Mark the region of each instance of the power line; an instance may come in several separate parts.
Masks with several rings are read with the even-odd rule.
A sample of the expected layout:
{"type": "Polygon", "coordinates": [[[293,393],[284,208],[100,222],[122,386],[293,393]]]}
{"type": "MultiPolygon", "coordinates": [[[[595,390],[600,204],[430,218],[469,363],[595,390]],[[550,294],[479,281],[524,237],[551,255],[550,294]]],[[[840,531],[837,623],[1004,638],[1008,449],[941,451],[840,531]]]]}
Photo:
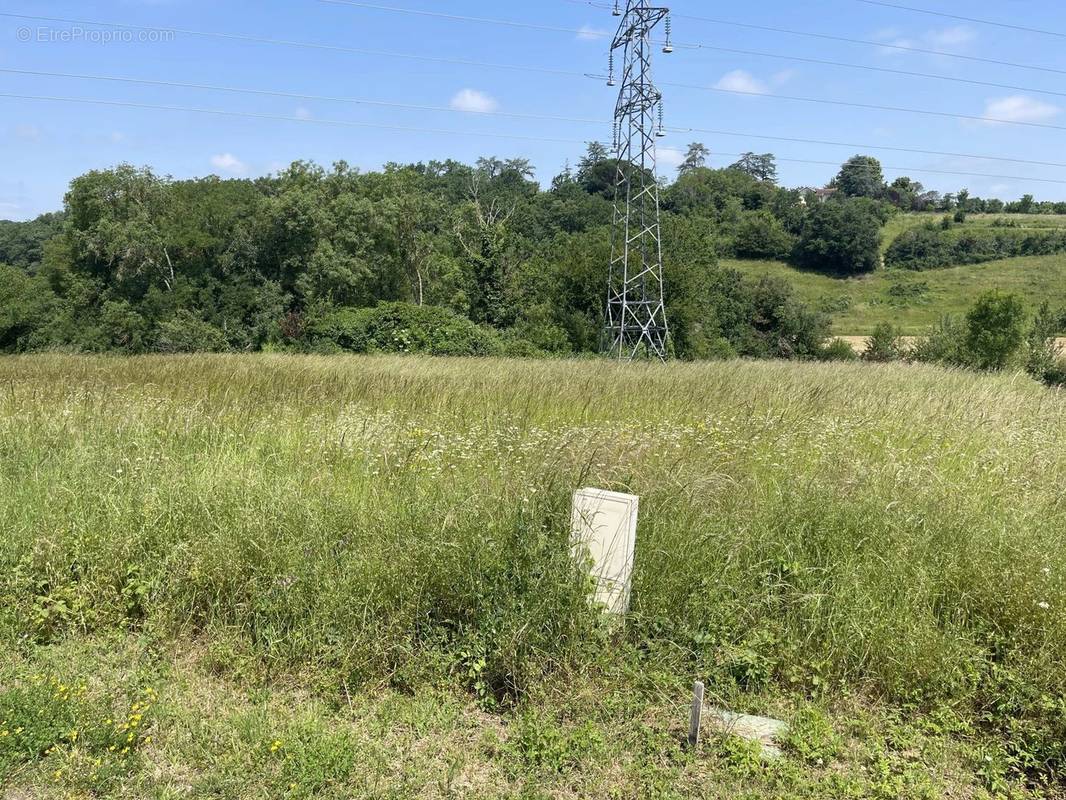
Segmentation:
{"type": "MultiPolygon", "coordinates": [[[[609,125],[606,120],[526,113],[498,111],[483,112],[439,106],[406,103],[339,96],[331,96],[234,86],[170,81],[129,77],[7,68],[0,68],[0,73],[44,77],[190,89],[293,99],[343,103],[410,110],[466,114],[480,116],[568,122],[584,124],[609,125]]],[[[987,155],[961,153],[871,144],[786,137],[694,127],[679,126],[667,128],[672,133],[698,133],[739,138],[832,146],[995,161],[1066,168],[1066,162],[1055,162],[987,155]]],[[[681,84],[677,85],[688,88],[704,88],[681,84]]]]}
{"type": "Polygon", "coordinates": [[[201,90],[275,97],[302,100],[332,102],[409,110],[469,114],[479,116],[607,125],[606,120],[500,111],[476,111],[468,109],[348,97],[319,95],[263,89],[126,77],[5,68],[0,68],[0,74],[11,74],[70,79],[201,90]]]}
{"type": "MultiPolygon", "coordinates": [[[[573,70],[492,62],[326,44],[322,43],[255,36],[243,34],[172,28],[165,28],[168,32],[201,38],[206,38],[362,55],[489,69],[548,74],[569,77],[587,77],[586,73],[573,70]]],[[[940,74],[865,65],[761,51],[721,47],[702,43],[674,44],[679,47],[822,65],[863,71],[939,80],[949,82],[1066,97],[1066,93],[1038,88],[970,79],[940,74]]],[[[110,21],[91,20],[0,12],[0,16],[15,19],[106,27],[142,31],[158,31],[162,29],[110,21]]],[[[419,12],[424,14],[466,21],[476,20],[493,24],[504,24],[525,27],[526,23],[511,23],[507,21],[445,15],[434,12],[419,12]]],[[[598,32],[559,28],[550,30],[586,35],[603,35],[598,32]]],[[[571,2],[603,8],[610,7],[581,0],[567,0],[571,2]]],[[[357,4],[357,7],[371,7],[399,11],[391,7],[357,4]]],[[[533,26],[540,30],[548,26],[533,26]]],[[[335,0],[319,0],[324,3],[335,0]]]]}
{"type": "Polygon", "coordinates": [[[468,22],[535,30],[590,35],[601,37],[608,35],[603,33],[517,21],[488,18],[390,6],[361,2],[354,0],[318,0],[318,2],[336,5],[342,5],[371,10],[442,19],[453,21],[468,22]]]}
{"type": "MultiPolygon", "coordinates": [[[[198,114],[223,117],[242,118],[339,127],[347,127],[445,135],[569,144],[590,144],[593,140],[587,140],[476,131],[465,131],[415,126],[404,126],[356,121],[300,117],[185,106],[152,104],[126,101],[8,93],[0,93],[0,99],[53,102],[198,114]]],[[[1007,180],[1040,182],[1066,185],[1066,180],[1010,175],[1005,175],[882,165],[885,170],[1007,180]]],[[[841,166],[836,162],[778,157],[781,162],[834,166],[841,166]]],[[[718,153],[726,157],[742,157],[743,153],[718,153]]]]}
{"type": "Polygon", "coordinates": [[[571,144],[588,144],[596,140],[584,140],[475,131],[465,131],[355,121],[311,118],[184,106],[151,104],[128,101],[120,101],[86,98],[0,93],[0,98],[36,101],[71,103],[126,108],[181,112],[228,117],[291,122],[332,126],[364,128],[458,136],[463,137],[473,136],[477,137],[571,144]]]}
{"type": "Polygon", "coordinates": [[[118,22],[0,12],[0,17],[32,21],[47,22],[151,32],[163,31],[187,36],[308,49],[340,53],[412,60],[472,67],[533,72],[566,76],[585,76],[580,72],[551,68],[477,61],[465,59],[440,57],[337,45],[296,40],[279,39],[249,35],[168,27],[164,29],[118,22]]]}
{"type": "MultiPolygon", "coordinates": [[[[685,19],[717,25],[801,37],[859,45],[870,47],[920,54],[1033,71],[1057,74],[1066,74],[1066,69],[1021,63],[923,48],[895,43],[888,43],[843,36],[759,24],[738,22],[729,20],[676,13],[672,15],[678,19],[685,19]]],[[[611,6],[595,0],[564,0],[568,2],[609,10],[611,6]]],[[[675,43],[675,47],[699,48],[699,44],[685,43],[675,43]]]]}
{"type": "MultiPolygon", "coordinates": [[[[444,63],[486,68],[548,73],[572,77],[585,75],[579,72],[527,66],[434,57],[402,53],[337,46],[303,41],[283,40],[237,34],[211,32],[198,30],[169,28],[165,30],[186,35],[237,41],[387,57],[418,60],[434,63],[444,63]]],[[[833,105],[841,105],[887,111],[954,117],[960,119],[1058,129],[1064,128],[1039,123],[988,119],[983,117],[910,109],[809,98],[792,98],[778,95],[760,94],[759,96],[833,105]]],[[[145,31],[154,31],[160,29],[123,23],[0,12],[0,17],[96,26],[145,31]]],[[[471,20],[493,24],[510,24],[503,21],[453,15],[443,15],[436,12],[417,12],[423,14],[467,21],[471,20]]],[[[730,90],[666,82],[662,84],[683,88],[699,89],[725,92],[730,90]]],[[[689,45],[675,44],[679,47],[726,50],[706,45],[689,45]]],[[[1043,91],[1021,87],[1010,87],[1004,84],[1001,88],[1013,88],[1026,91],[1043,91]]],[[[373,6],[381,9],[407,11],[389,6],[373,6]]],[[[341,0],[318,0],[322,2],[341,2],[341,0]]],[[[368,7],[372,4],[355,4],[359,7],[368,7]]],[[[350,0],[345,0],[344,5],[353,4],[350,0]]],[[[570,29],[554,29],[579,33],[570,29]]],[[[935,77],[929,74],[920,77],[935,77]]],[[[971,82],[963,79],[955,79],[965,82],[971,82]]]]}
{"type": "Polygon", "coordinates": [[[1024,26],[942,12],[878,0],[853,0],[867,5],[878,6],[944,18],[1024,32],[1066,38],[1066,33],[1044,29],[1024,26]]]}
{"type": "MultiPolygon", "coordinates": [[[[856,102],[772,94],[663,82],[664,86],[671,85],[676,87],[701,89],[741,95],[756,96],[801,102],[932,116],[993,123],[1058,130],[1066,130],[1066,126],[1061,126],[1044,123],[996,118],[920,109],[860,103],[856,102]]],[[[579,33],[573,29],[542,26],[503,20],[410,9],[359,2],[355,0],[318,0],[318,2],[380,10],[390,12],[448,19],[453,21],[472,22],[495,25],[503,25],[579,33]]],[[[673,46],[700,49],[704,45],[679,43],[675,42],[673,46]]],[[[687,17],[693,19],[716,22],[707,18],[687,17]]],[[[687,15],[674,15],[681,18],[687,15]]],[[[588,5],[597,5],[589,1],[588,5]]]]}
{"type": "Polygon", "coordinates": [[[715,46],[700,44],[697,49],[719,52],[789,61],[888,74],[922,78],[978,86],[1062,97],[1066,97],[1066,92],[965,78],[940,74],[867,65],[783,54],[715,46]]]}
{"type": "Polygon", "coordinates": [[[777,94],[703,86],[697,84],[665,83],[661,85],[745,96],[827,105],[921,115],[997,124],[1013,125],[1054,130],[1066,130],[1066,126],[1026,121],[944,112],[934,110],[872,104],[849,101],[777,94]]]}
{"type": "Polygon", "coordinates": [[[891,43],[880,42],[855,38],[746,23],[710,18],[685,15],[676,15],[677,17],[724,26],[765,31],[788,35],[812,38],[921,54],[1027,70],[1060,74],[1066,74],[1066,69],[1048,67],[948,52],[891,43]]]}

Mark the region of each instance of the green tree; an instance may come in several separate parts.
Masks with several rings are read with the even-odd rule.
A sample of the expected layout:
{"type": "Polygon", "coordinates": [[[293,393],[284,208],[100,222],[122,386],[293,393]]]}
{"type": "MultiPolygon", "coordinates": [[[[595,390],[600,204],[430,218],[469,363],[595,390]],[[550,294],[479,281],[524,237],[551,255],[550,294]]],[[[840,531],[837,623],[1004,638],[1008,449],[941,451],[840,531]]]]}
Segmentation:
{"type": "Polygon", "coordinates": [[[833,183],[847,197],[862,197],[876,199],[884,196],[886,190],[884,177],[881,163],[874,157],[857,155],[845,162],[833,183]]]}
{"type": "Polygon", "coordinates": [[[991,291],[981,295],[967,316],[966,348],[974,366],[985,370],[1001,370],[1008,366],[1021,349],[1026,337],[1026,311],[1021,298],[1014,294],[1004,294],[997,291],[991,291]]]}
{"type": "Polygon", "coordinates": [[[881,363],[901,360],[907,355],[901,330],[890,323],[881,323],[876,326],[872,336],[867,339],[867,347],[863,354],[863,359],[870,362],[881,363]]]}
{"type": "Polygon", "coordinates": [[[744,172],[759,181],[776,184],[778,176],[776,161],[774,154],[757,154],[749,152],[742,155],[738,161],[729,167],[729,169],[744,172]]]}
{"type": "Polygon", "coordinates": [[[689,144],[686,156],[678,168],[679,175],[684,175],[696,169],[701,169],[706,167],[707,161],[711,154],[710,150],[704,144],[697,142],[689,144]]]}
{"type": "Polygon", "coordinates": [[[764,259],[780,259],[787,258],[793,249],[795,241],[782,224],[769,210],[743,212],[739,223],[736,228],[734,238],[734,253],[741,258],[764,259]]]}
{"type": "Polygon", "coordinates": [[[15,267],[0,264],[0,352],[9,352],[24,349],[26,338],[45,322],[52,309],[55,298],[43,280],[31,277],[15,267]]]}
{"type": "Polygon", "coordinates": [[[880,267],[881,221],[870,206],[857,200],[820,204],[811,209],[805,221],[796,250],[796,261],[805,268],[833,274],[850,275],[870,272],[880,267]]]}
{"type": "Polygon", "coordinates": [[[1026,371],[1039,380],[1046,380],[1057,368],[1060,360],[1056,338],[1063,320],[1061,315],[1052,312],[1050,304],[1045,301],[1037,312],[1027,337],[1027,350],[1026,371]]]}

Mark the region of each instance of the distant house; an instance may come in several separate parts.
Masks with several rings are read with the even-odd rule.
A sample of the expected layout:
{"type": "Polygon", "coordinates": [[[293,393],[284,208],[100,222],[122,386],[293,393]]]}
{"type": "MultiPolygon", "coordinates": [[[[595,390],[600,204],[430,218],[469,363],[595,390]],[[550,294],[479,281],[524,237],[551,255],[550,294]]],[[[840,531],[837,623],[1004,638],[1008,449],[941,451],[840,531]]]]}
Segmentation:
{"type": "Polygon", "coordinates": [[[838,193],[839,189],[835,188],[822,188],[824,189],[819,189],[814,192],[814,196],[819,203],[824,203],[835,196],[838,193]]]}

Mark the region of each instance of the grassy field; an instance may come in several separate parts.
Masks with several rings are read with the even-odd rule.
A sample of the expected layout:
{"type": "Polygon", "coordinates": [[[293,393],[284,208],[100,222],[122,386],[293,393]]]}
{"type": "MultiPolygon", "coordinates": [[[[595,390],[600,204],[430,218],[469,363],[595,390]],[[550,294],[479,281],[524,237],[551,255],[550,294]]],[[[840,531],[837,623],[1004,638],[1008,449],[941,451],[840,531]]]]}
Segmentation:
{"type": "Polygon", "coordinates": [[[794,285],[799,296],[832,314],[834,333],[845,336],[867,336],[878,324],[886,322],[899,326],[907,335],[921,335],[946,314],[965,314],[982,292],[992,289],[1019,293],[1034,309],[1046,300],[1055,308],[1066,307],[1066,255],[1023,258],[923,272],[880,270],[864,277],[842,279],[800,270],[779,261],[724,261],[723,264],[751,275],[772,275],[784,278],[794,285]]]}
{"type": "MultiPolygon", "coordinates": [[[[845,337],[867,337],[881,323],[890,323],[902,328],[906,336],[922,335],[943,316],[965,314],[981,293],[991,289],[1018,293],[1035,309],[1046,300],[1055,308],[1066,307],[1066,254],[1012,259],[997,262],[921,272],[901,270],[880,270],[870,275],[854,278],[838,278],[801,270],[780,261],[725,260],[723,264],[751,275],[770,275],[784,278],[794,285],[800,297],[832,315],[834,334],[845,337]]],[[[1066,228],[1066,216],[977,214],[967,216],[966,226],[991,227],[999,220],[1026,229],[1066,228]]],[[[883,230],[882,253],[905,231],[943,219],[943,213],[898,214],[890,219],[883,230]]]]}
{"type": "MultiPolygon", "coordinates": [[[[1025,229],[1053,229],[1066,227],[1066,216],[1059,215],[989,214],[971,214],[966,217],[966,225],[978,227],[992,227],[998,223],[1007,223],[1025,229]]],[[[897,214],[890,219],[883,230],[882,253],[885,253],[898,236],[908,230],[930,223],[937,223],[950,214],[933,212],[922,213],[897,214]]]]}
{"type": "Polygon", "coordinates": [[[6,798],[514,797],[899,798],[1062,797],[1066,749],[1066,397],[1018,375],[980,376],[922,367],[748,363],[625,367],[604,363],[247,356],[120,359],[43,356],[0,359],[0,787],[6,798]],[[570,494],[584,484],[631,491],[643,497],[632,613],[620,630],[591,610],[567,549],[570,494]],[[694,677],[707,681],[711,703],[791,721],[786,759],[768,762],[742,741],[710,735],[696,752],[682,747],[689,688],[694,677]]]}

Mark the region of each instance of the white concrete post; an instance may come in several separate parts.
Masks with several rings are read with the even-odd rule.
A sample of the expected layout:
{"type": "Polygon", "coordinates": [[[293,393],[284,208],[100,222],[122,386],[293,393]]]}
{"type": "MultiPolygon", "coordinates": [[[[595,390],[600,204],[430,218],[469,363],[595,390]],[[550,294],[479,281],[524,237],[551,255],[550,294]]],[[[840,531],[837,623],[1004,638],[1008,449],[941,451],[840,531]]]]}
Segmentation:
{"type": "Polygon", "coordinates": [[[575,493],[573,506],[571,543],[574,558],[586,567],[594,581],[593,600],[609,613],[621,615],[627,613],[629,609],[634,561],[639,500],[636,496],[595,489],[582,489],[575,493]]]}

